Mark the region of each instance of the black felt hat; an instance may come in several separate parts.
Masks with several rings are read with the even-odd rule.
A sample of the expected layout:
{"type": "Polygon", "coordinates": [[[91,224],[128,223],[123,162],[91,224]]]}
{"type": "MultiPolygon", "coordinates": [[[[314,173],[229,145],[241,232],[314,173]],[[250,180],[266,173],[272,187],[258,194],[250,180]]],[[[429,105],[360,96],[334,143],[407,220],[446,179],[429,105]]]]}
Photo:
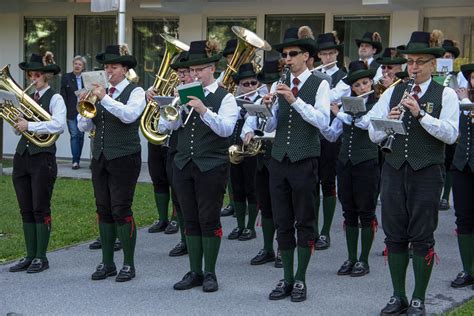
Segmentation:
{"type": "Polygon", "coordinates": [[[324,33],[319,35],[316,41],[316,46],[317,52],[324,50],[336,49],[338,50],[342,48],[343,46],[344,45],[340,44],[334,33],[330,32],[332,33],[324,33]]]}
{"type": "Polygon", "coordinates": [[[376,50],[375,56],[381,52],[382,48],[381,38],[379,33],[377,32],[366,32],[361,39],[357,39],[355,40],[358,47],[359,47],[361,43],[366,43],[372,45],[376,50]]]}
{"type": "Polygon", "coordinates": [[[257,73],[254,70],[254,68],[252,64],[250,63],[245,63],[240,66],[237,73],[232,76],[233,80],[237,85],[240,81],[241,80],[246,78],[257,77],[257,73]]]}
{"type": "Polygon", "coordinates": [[[396,50],[402,54],[430,54],[438,58],[442,57],[445,51],[442,47],[433,46],[431,39],[431,34],[427,32],[416,31],[412,33],[410,40],[405,49],[401,50],[396,50]]]}
{"type": "Polygon", "coordinates": [[[96,61],[102,64],[122,64],[130,69],[135,67],[137,63],[135,57],[129,54],[128,46],[125,44],[120,45],[110,45],[106,47],[105,51],[96,55],[96,61]]]}
{"type": "Polygon", "coordinates": [[[406,63],[406,59],[400,56],[398,56],[392,57],[392,50],[396,50],[396,48],[391,47],[387,47],[386,49],[385,47],[383,54],[375,60],[380,64],[385,65],[402,64],[406,63]]]}
{"type": "Polygon", "coordinates": [[[199,41],[194,41],[190,43],[190,47],[188,53],[188,57],[187,64],[188,66],[199,65],[203,64],[214,63],[220,60],[222,56],[222,54],[218,52],[217,43],[213,41],[201,40],[199,41]]]}
{"type": "Polygon", "coordinates": [[[349,66],[349,72],[347,76],[343,79],[342,79],[346,84],[351,85],[358,80],[362,78],[366,78],[367,77],[371,79],[375,76],[376,72],[376,70],[370,69],[368,69],[366,63],[362,61],[352,61],[349,66]]]}
{"type": "Polygon", "coordinates": [[[271,60],[265,61],[261,71],[259,72],[257,76],[257,80],[261,82],[261,83],[268,84],[278,81],[280,77],[279,65],[279,61],[280,60],[276,59],[275,60],[271,60]]]}
{"type": "Polygon", "coordinates": [[[310,56],[313,56],[316,50],[316,43],[313,34],[311,30],[308,26],[302,26],[300,27],[294,27],[288,28],[285,32],[283,41],[284,42],[272,45],[273,49],[277,51],[282,52],[285,47],[297,46],[303,49],[308,52],[310,56]]]}
{"type": "Polygon", "coordinates": [[[462,65],[461,68],[460,68],[463,75],[468,82],[470,82],[470,75],[473,71],[474,73],[474,64],[464,64],[466,65],[462,65]]]}
{"type": "Polygon", "coordinates": [[[60,67],[54,63],[54,55],[49,51],[43,56],[34,53],[30,56],[30,60],[27,62],[22,62],[19,64],[19,68],[25,71],[35,71],[47,73],[52,73],[55,75],[60,72],[60,67]]]}
{"type": "Polygon", "coordinates": [[[224,49],[222,53],[222,54],[225,58],[226,56],[234,53],[237,46],[237,39],[232,39],[227,41],[224,49]]]}
{"type": "Polygon", "coordinates": [[[452,55],[453,53],[454,58],[456,58],[460,55],[460,51],[458,47],[457,48],[452,40],[444,40],[442,46],[445,50],[446,51],[451,53],[452,55]]]}
{"type": "Polygon", "coordinates": [[[170,64],[170,68],[174,70],[176,70],[179,68],[188,68],[189,66],[187,65],[188,53],[189,52],[183,51],[179,53],[174,62],[170,64]]]}

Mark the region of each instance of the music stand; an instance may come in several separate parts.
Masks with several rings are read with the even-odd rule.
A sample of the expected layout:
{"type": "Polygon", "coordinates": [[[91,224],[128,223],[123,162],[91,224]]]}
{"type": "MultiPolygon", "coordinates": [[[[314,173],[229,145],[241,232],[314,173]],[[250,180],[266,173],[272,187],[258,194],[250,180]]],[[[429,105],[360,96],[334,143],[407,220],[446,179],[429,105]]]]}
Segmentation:
{"type": "Polygon", "coordinates": [[[349,112],[355,115],[362,112],[366,112],[366,107],[364,101],[364,99],[360,97],[342,97],[341,99],[344,111],[345,113],[349,112]]]}
{"type": "Polygon", "coordinates": [[[390,133],[406,135],[406,131],[405,126],[403,122],[399,120],[391,119],[370,118],[371,123],[373,127],[376,131],[380,131],[390,133]]]}

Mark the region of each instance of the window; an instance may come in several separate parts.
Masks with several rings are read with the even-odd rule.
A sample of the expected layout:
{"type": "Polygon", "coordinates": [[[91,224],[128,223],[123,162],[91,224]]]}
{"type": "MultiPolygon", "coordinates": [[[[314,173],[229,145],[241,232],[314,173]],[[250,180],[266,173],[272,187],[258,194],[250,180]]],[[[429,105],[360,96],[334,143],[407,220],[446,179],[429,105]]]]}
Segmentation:
{"type": "Polygon", "coordinates": [[[177,37],[178,33],[178,28],[179,22],[178,18],[167,18],[144,19],[133,19],[133,54],[137,60],[136,72],[139,77],[139,84],[146,89],[154,83],[155,76],[161,64],[161,61],[165,51],[165,42],[159,33],[165,33],[173,37],[177,37]]]}
{"type": "Polygon", "coordinates": [[[96,62],[95,57],[98,53],[103,52],[108,45],[112,45],[117,43],[117,35],[116,16],[75,16],[75,38],[74,55],[80,55],[85,57],[87,61],[87,70],[93,70],[103,66],[96,62]]]}
{"type": "Polygon", "coordinates": [[[334,16],[334,30],[336,30],[340,41],[344,43],[344,56],[350,61],[358,59],[358,48],[354,40],[361,38],[367,32],[378,32],[381,36],[383,48],[388,47],[390,26],[390,16],[334,16]]]}
{"type": "MultiPolygon", "coordinates": [[[[271,44],[281,43],[283,40],[284,34],[287,29],[291,27],[297,27],[307,25],[311,28],[315,37],[320,34],[324,31],[324,14],[320,14],[316,15],[265,15],[265,40],[271,44]]],[[[280,56],[279,53],[274,50],[270,52],[267,52],[265,58],[277,58],[280,56]]]]}
{"type": "MultiPolygon", "coordinates": [[[[54,55],[55,63],[60,66],[63,74],[66,68],[66,62],[67,25],[67,21],[65,17],[52,18],[30,17],[25,17],[24,24],[24,55],[25,61],[29,61],[31,54],[36,53],[43,55],[47,51],[51,51],[54,55]]],[[[57,91],[60,89],[60,76],[55,76],[52,82],[50,82],[51,87],[57,91]]],[[[25,77],[25,85],[26,83],[26,75],[25,77]]]]}
{"type": "Polygon", "coordinates": [[[444,35],[444,39],[450,39],[458,42],[458,47],[461,53],[454,63],[454,69],[458,72],[460,65],[474,62],[474,17],[441,17],[439,18],[424,18],[424,31],[430,32],[434,29],[438,29],[442,31],[444,35]]]}

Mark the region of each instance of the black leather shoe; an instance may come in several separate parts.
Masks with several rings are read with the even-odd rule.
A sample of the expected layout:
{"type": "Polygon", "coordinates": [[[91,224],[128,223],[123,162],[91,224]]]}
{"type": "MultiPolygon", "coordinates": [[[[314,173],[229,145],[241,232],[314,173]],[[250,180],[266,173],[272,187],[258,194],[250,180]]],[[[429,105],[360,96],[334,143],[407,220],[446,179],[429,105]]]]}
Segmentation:
{"type": "Polygon", "coordinates": [[[120,240],[118,239],[117,238],[114,244],[114,251],[120,251],[122,249],[122,245],[120,240]]]}
{"type": "Polygon", "coordinates": [[[182,241],[181,241],[169,252],[169,256],[174,257],[185,255],[188,253],[186,243],[182,241]]]}
{"type": "Polygon", "coordinates": [[[304,282],[296,280],[295,281],[292,291],[291,292],[291,301],[294,302],[301,302],[306,300],[306,296],[307,296],[306,292],[306,287],[304,283],[304,282]]]}
{"type": "Polygon", "coordinates": [[[417,299],[412,299],[412,300],[409,307],[406,312],[406,314],[407,316],[412,315],[426,315],[424,303],[421,300],[417,299]]]}
{"type": "Polygon", "coordinates": [[[25,258],[20,259],[15,265],[9,268],[10,273],[11,272],[15,272],[26,271],[32,262],[34,260],[32,260],[25,258]]]}
{"type": "Polygon", "coordinates": [[[346,260],[340,268],[337,273],[337,275],[350,275],[352,272],[353,266],[354,268],[354,264],[352,261],[348,260],[346,260]]]}
{"type": "Polygon", "coordinates": [[[218,284],[217,279],[215,274],[210,272],[205,272],[204,274],[203,287],[203,291],[206,292],[214,292],[218,290],[218,284]]]}
{"type": "Polygon", "coordinates": [[[253,265],[261,265],[266,263],[269,262],[275,261],[275,254],[272,250],[271,252],[266,250],[267,249],[261,249],[255,257],[251,259],[250,264],[253,265]]]}
{"type": "Polygon", "coordinates": [[[115,280],[117,282],[126,282],[132,280],[135,276],[135,268],[131,266],[127,265],[124,265],[117,276],[115,280]]]}
{"type": "Polygon", "coordinates": [[[186,273],[182,280],[174,284],[173,288],[176,290],[186,290],[190,289],[194,287],[203,285],[203,275],[200,275],[194,272],[190,271],[190,272],[186,273]]]}
{"type": "Polygon", "coordinates": [[[329,248],[330,246],[330,237],[325,235],[320,235],[317,240],[315,244],[315,250],[324,250],[329,248]]]}
{"type": "Polygon", "coordinates": [[[250,240],[256,238],[256,231],[253,229],[249,229],[247,228],[243,230],[241,235],[237,238],[241,241],[245,241],[250,240]]]}
{"type": "Polygon", "coordinates": [[[110,276],[114,276],[117,275],[117,272],[115,264],[108,266],[103,263],[100,263],[97,267],[95,272],[91,275],[91,279],[94,280],[101,280],[105,279],[110,276]]]}
{"type": "Polygon", "coordinates": [[[449,201],[445,199],[441,199],[439,205],[439,210],[449,210],[450,208],[449,201]]]}
{"type": "Polygon", "coordinates": [[[451,282],[451,287],[456,288],[460,288],[468,286],[474,284],[474,277],[470,275],[463,271],[457,275],[457,276],[455,280],[451,282]]]}
{"type": "Polygon", "coordinates": [[[148,232],[151,233],[155,233],[165,231],[165,230],[168,225],[168,221],[161,220],[157,220],[153,225],[148,228],[148,232]]]}
{"type": "Polygon", "coordinates": [[[280,300],[285,298],[291,295],[294,286],[283,279],[281,280],[280,280],[276,286],[276,287],[269,295],[269,299],[272,300],[280,300]]]}
{"type": "Polygon", "coordinates": [[[27,269],[27,273],[38,273],[43,271],[49,268],[49,264],[48,260],[44,259],[35,258],[27,269]]]}
{"type": "Polygon", "coordinates": [[[230,234],[229,234],[227,238],[230,240],[234,240],[239,238],[243,231],[243,228],[242,230],[237,227],[235,228],[234,228],[230,234]]]}
{"type": "Polygon", "coordinates": [[[166,234],[174,234],[178,232],[179,231],[178,222],[174,220],[173,220],[171,221],[170,221],[164,232],[166,234]]]}
{"type": "Polygon", "coordinates": [[[370,271],[369,266],[364,262],[359,261],[357,262],[356,262],[350,274],[351,277],[358,277],[363,276],[369,273],[370,271]]]}
{"type": "Polygon", "coordinates": [[[225,207],[221,209],[221,216],[224,217],[234,215],[234,209],[231,204],[230,204],[225,207]]]}
{"type": "Polygon", "coordinates": [[[274,263],[275,268],[282,268],[283,266],[281,258],[281,254],[280,251],[278,251],[275,258],[275,265],[274,263]]]}
{"type": "Polygon", "coordinates": [[[95,250],[97,249],[101,249],[102,246],[101,243],[100,237],[97,238],[97,239],[90,244],[89,245],[89,249],[95,250]]]}
{"type": "Polygon", "coordinates": [[[408,308],[408,302],[404,299],[399,297],[393,296],[392,296],[386,306],[382,309],[380,314],[381,316],[390,315],[399,315],[405,313],[408,308]]]}

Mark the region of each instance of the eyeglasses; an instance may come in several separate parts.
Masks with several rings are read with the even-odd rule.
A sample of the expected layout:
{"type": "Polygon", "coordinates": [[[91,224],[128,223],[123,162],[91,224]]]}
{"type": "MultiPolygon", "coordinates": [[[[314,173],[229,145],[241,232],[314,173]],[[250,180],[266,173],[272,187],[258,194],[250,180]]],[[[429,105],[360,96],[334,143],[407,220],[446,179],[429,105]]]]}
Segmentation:
{"type": "Polygon", "coordinates": [[[322,56],[331,56],[337,53],[337,51],[333,50],[329,51],[319,52],[318,54],[322,56]]]}
{"type": "Polygon", "coordinates": [[[177,71],[177,74],[181,76],[184,76],[190,73],[190,71],[188,70],[181,70],[177,71]]]}
{"type": "Polygon", "coordinates": [[[203,67],[197,68],[190,68],[189,71],[191,73],[200,73],[205,69],[211,67],[212,67],[212,65],[208,65],[203,67]]]}
{"type": "Polygon", "coordinates": [[[281,57],[283,58],[287,58],[288,54],[291,57],[295,57],[300,54],[302,54],[305,52],[301,51],[291,51],[287,53],[285,52],[281,53],[281,57]]]}
{"type": "Polygon", "coordinates": [[[251,81],[243,82],[240,84],[244,87],[254,86],[258,84],[258,81],[254,80],[251,81]]]}
{"type": "Polygon", "coordinates": [[[393,66],[387,65],[381,65],[381,69],[383,70],[388,69],[389,70],[393,69],[393,66]]]}
{"type": "Polygon", "coordinates": [[[434,59],[435,58],[430,58],[426,60],[421,59],[417,59],[416,61],[412,59],[407,60],[407,65],[413,65],[415,63],[420,66],[425,64],[434,59]]]}

